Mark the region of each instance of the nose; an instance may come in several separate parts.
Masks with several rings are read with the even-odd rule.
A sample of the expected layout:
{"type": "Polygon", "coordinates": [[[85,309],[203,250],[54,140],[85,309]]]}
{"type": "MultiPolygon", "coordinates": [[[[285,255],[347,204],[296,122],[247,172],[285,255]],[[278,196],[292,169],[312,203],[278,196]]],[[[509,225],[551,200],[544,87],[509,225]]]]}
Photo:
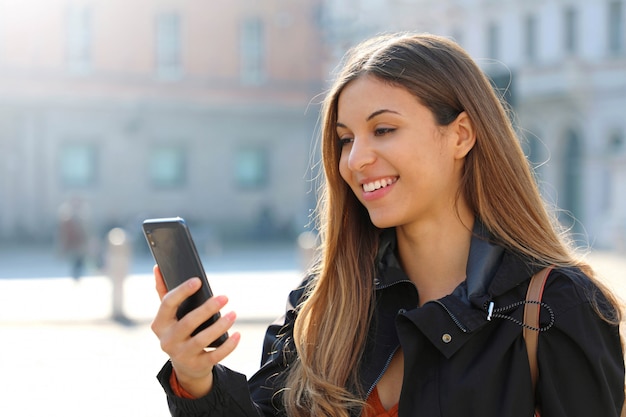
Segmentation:
{"type": "Polygon", "coordinates": [[[350,146],[345,149],[345,151],[349,152],[348,157],[348,168],[352,171],[361,171],[376,160],[376,155],[372,146],[371,141],[367,140],[367,138],[359,137],[355,137],[350,146]]]}

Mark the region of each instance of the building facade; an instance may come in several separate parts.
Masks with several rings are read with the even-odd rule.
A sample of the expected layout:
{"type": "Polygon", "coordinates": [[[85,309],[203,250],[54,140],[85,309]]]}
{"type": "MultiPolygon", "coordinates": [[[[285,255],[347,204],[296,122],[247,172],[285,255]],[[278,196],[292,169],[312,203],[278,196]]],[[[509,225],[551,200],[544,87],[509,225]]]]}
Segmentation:
{"type": "Polygon", "coordinates": [[[602,248],[626,248],[626,0],[299,0],[233,1],[163,0],[0,0],[0,241],[27,240],[48,241],[54,238],[57,207],[76,196],[88,203],[94,228],[102,232],[115,225],[137,228],[143,217],[179,215],[218,235],[235,237],[297,234],[305,228],[315,199],[316,131],[320,97],[337,62],[350,46],[374,33],[398,30],[425,31],[452,37],[468,50],[511,101],[524,148],[536,169],[543,194],[560,212],[560,218],[579,239],[602,248]]]}
{"type": "Polygon", "coordinates": [[[329,36],[339,47],[334,50],[337,56],[345,46],[378,32],[397,30],[423,31],[448,36],[456,40],[471,54],[511,101],[524,148],[532,163],[536,166],[541,189],[549,203],[558,210],[560,220],[572,230],[575,239],[595,247],[626,250],[626,95],[626,0],[339,0],[328,2],[326,20],[338,22],[329,36]]]}
{"type": "Polygon", "coordinates": [[[141,219],[149,217],[180,216],[214,234],[243,238],[258,233],[281,236],[304,230],[314,199],[310,158],[318,112],[314,97],[321,92],[322,51],[318,0],[268,1],[125,0],[0,0],[0,241],[51,241],[55,235],[57,210],[66,200],[81,199],[89,208],[90,225],[96,233],[104,233],[112,226],[125,226],[138,234],[141,219]]]}

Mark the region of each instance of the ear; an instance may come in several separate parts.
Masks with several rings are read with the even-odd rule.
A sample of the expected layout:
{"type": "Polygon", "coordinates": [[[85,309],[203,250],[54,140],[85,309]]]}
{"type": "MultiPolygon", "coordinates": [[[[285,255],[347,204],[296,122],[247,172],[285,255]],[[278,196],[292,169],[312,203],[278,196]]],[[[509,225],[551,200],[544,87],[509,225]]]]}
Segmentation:
{"type": "Polygon", "coordinates": [[[470,151],[473,147],[476,141],[476,133],[472,121],[464,110],[456,118],[451,127],[454,134],[454,154],[456,159],[463,159],[470,151]]]}

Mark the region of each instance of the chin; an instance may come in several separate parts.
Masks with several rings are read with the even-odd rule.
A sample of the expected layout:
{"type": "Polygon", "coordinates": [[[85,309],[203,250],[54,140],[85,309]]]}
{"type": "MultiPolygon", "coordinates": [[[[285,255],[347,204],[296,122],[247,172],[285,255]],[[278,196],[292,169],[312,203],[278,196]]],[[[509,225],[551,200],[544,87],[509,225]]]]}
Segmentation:
{"type": "Polygon", "coordinates": [[[373,224],[378,228],[383,229],[389,228],[397,226],[398,223],[394,221],[388,216],[374,216],[370,214],[370,219],[373,224]]]}

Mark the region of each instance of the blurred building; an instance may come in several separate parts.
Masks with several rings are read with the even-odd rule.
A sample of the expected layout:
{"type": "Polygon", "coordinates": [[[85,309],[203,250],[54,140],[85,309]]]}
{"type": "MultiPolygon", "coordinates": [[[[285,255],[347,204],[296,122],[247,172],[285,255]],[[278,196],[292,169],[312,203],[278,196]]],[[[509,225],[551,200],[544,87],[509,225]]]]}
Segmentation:
{"type": "Polygon", "coordinates": [[[94,229],[104,232],[113,226],[136,227],[146,217],[180,215],[214,233],[236,237],[289,235],[305,228],[315,197],[315,145],[319,98],[335,66],[348,47],[377,32],[397,30],[425,31],[454,37],[475,58],[514,107],[525,150],[538,171],[542,192],[563,211],[560,219],[596,247],[626,247],[626,0],[304,0],[255,2],[243,0],[0,0],[0,240],[51,240],[56,226],[56,210],[65,201],[81,197],[89,206],[94,229]]]}
{"type": "Polygon", "coordinates": [[[395,30],[425,31],[452,37],[468,50],[501,89],[514,108],[524,147],[531,161],[536,165],[542,190],[549,201],[561,210],[560,220],[572,228],[576,237],[598,247],[626,249],[626,0],[334,0],[327,2],[325,18],[330,23],[327,35],[335,56],[339,56],[346,47],[374,33],[395,30]]]}
{"type": "Polygon", "coordinates": [[[315,98],[322,90],[322,54],[318,0],[210,1],[186,0],[0,0],[0,240],[50,241],[55,234],[57,209],[66,201],[77,197],[88,203],[94,229],[104,233],[112,226],[137,227],[144,217],[180,216],[217,234],[242,237],[254,235],[282,236],[303,230],[314,199],[310,158],[318,112],[315,98]]]}

